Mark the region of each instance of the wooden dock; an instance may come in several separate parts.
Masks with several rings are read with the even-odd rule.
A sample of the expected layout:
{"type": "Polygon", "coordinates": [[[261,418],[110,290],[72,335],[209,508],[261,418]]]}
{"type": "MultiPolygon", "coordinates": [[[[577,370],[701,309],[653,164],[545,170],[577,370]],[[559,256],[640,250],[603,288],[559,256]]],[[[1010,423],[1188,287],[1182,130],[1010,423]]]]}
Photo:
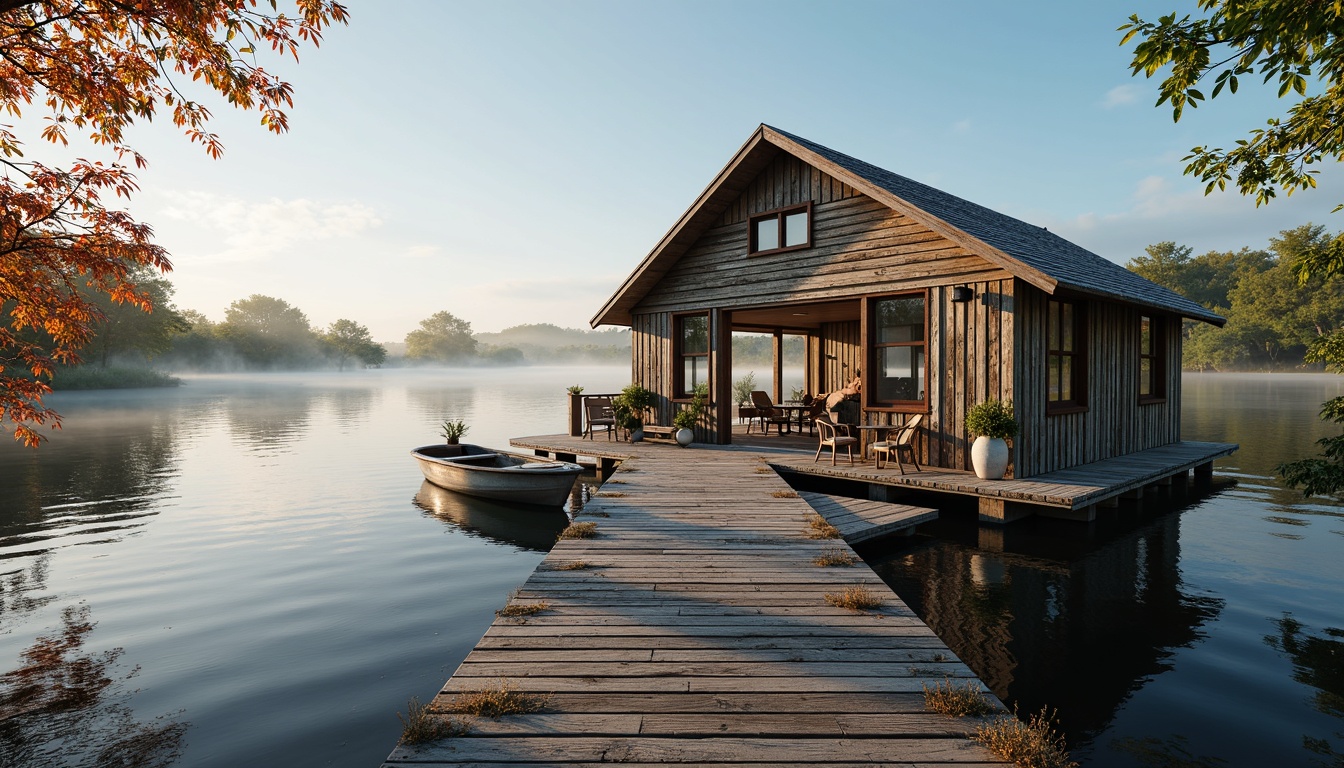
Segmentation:
{"type": "Polygon", "coordinates": [[[972,472],[928,467],[903,474],[894,466],[878,470],[871,464],[842,465],[814,462],[811,455],[781,454],[771,457],[770,464],[780,471],[837,478],[893,488],[905,488],[978,497],[981,520],[987,522],[1008,522],[1033,513],[1086,521],[1094,519],[1098,505],[1105,506],[1124,496],[1140,497],[1147,486],[1183,481],[1192,470],[1197,473],[1211,473],[1213,460],[1235,453],[1237,444],[1185,441],[1118,457],[1021,479],[982,480],[972,472]]]}
{"type": "MultiPolygon", "coordinates": [[[[546,607],[535,615],[497,619],[431,704],[434,711],[449,712],[457,694],[499,686],[501,679],[520,691],[548,696],[546,708],[535,714],[473,719],[468,734],[425,745],[396,747],[384,765],[584,765],[608,762],[658,764],[948,764],[978,766],[1002,763],[967,736],[979,721],[946,717],[926,710],[921,687],[950,679],[983,687],[973,674],[863,562],[823,568],[812,561],[828,549],[853,554],[842,540],[810,540],[805,533],[812,510],[758,455],[747,452],[622,445],[620,466],[578,519],[598,523],[595,538],[560,541],[511,600],[546,607]],[[877,609],[859,613],[830,605],[826,597],[860,586],[884,600],[877,609]]],[[[616,451],[597,440],[594,450],[616,451]]]]}
{"type": "Polygon", "coordinates": [[[819,514],[838,530],[847,543],[853,544],[890,535],[911,533],[917,525],[937,519],[939,512],[934,509],[878,501],[855,499],[814,492],[801,492],[800,496],[819,514]]]}
{"type": "MultiPolygon", "coordinates": [[[[1184,481],[1191,474],[1211,474],[1214,460],[1236,452],[1237,444],[1185,441],[1027,478],[982,481],[973,472],[933,467],[902,473],[894,465],[878,470],[872,462],[830,465],[828,461],[814,462],[815,439],[788,435],[754,440],[748,445],[721,446],[719,450],[752,452],[769,458],[770,466],[780,472],[829,477],[870,484],[870,498],[888,499],[889,491],[905,488],[936,493],[977,497],[982,522],[1005,523],[1032,514],[1086,521],[1094,520],[1098,507],[1117,505],[1119,497],[1140,498],[1146,487],[1184,481]]],[[[598,456],[610,464],[638,449],[627,443],[590,441],[561,434],[513,439],[511,444],[561,458],[572,458],[575,454],[598,456]]],[[[667,445],[649,445],[644,451],[670,450],[667,445]]]]}

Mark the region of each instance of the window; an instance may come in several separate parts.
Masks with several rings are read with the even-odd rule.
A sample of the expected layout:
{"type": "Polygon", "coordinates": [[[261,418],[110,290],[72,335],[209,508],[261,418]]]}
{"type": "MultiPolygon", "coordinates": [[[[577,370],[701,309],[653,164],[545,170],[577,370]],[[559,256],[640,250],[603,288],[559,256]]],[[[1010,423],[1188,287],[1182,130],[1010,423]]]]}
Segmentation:
{"type": "Polygon", "coordinates": [[[873,358],[869,366],[869,402],[875,406],[893,408],[914,407],[922,411],[926,404],[927,293],[922,292],[872,300],[870,322],[873,358]]]}
{"type": "Polygon", "coordinates": [[[749,254],[769,253],[811,247],[811,202],[801,206],[779,209],[749,218],[749,254]]]}
{"type": "Polygon", "coordinates": [[[1048,392],[1047,413],[1063,413],[1086,409],[1086,388],[1085,329],[1083,305],[1079,303],[1052,300],[1048,303],[1047,318],[1047,367],[1048,392]]]}
{"type": "Polygon", "coordinates": [[[1165,401],[1165,323],[1163,318],[1150,316],[1140,316],[1139,362],[1139,403],[1156,403],[1165,401]]]}
{"type": "Polygon", "coordinates": [[[681,360],[676,370],[676,396],[682,398],[690,398],[698,384],[708,382],[709,362],[709,324],[708,315],[696,314],[679,316],[675,319],[677,355],[681,360]]]}

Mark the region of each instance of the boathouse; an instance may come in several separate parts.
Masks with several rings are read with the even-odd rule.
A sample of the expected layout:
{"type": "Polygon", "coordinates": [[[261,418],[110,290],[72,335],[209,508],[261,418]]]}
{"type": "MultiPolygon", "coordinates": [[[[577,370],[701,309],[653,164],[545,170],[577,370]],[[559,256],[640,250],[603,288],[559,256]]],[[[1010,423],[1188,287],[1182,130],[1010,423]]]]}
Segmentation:
{"type": "Polygon", "coordinates": [[[780,400],[781,339],[787,334],[806,337],[805,380],[809,392],[833,391],[861,371],[863,419],[872,424],[900,424],[916,413],[926,416],[918,450],[923,466],[969,470],[969,442],[963,419],[967,408],[986,399],[1013,400],[1021,432],[1011,445],[1010,473],[1021,479],[1181,441],[1181,320],[1189,318],[1222,326],[1223,317],[1048,231],[769,126],[761,125],[592,319],[592,324],[632,327],[632,378],[657,393],[656,420],[667,425],[700,381],[710,384],[711,405],[697,432],[699,441],[724,444],[732,442],[732,331],[769,332],[775,338],[775,400],[780,400]]]}

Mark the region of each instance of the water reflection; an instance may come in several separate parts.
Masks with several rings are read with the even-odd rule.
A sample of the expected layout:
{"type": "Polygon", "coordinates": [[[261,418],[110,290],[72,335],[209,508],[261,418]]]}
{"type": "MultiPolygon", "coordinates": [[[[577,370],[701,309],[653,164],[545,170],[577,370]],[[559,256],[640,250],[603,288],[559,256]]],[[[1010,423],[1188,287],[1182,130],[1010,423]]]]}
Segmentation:
{"type": "Polygon", "coordinates": [[[60,546],[116,541],[128,531],[141,527],[156,512],[155,499],[172,484],[177,474],[178,438],[169,413],[129,428],[95,420],[80,425],[77,434],[61,434],[37,451],[6,445],[5,461],[0,462],[0,560],[40,555],[56,541],[60,546]]]}
{"type": "Polygon", "coordinates": [[[1130,511],[1101,526],[1070,526],[1047,520],[1026,520],[1004,528],[980,527],[970,515],[942,521],[905,547],[863,553],[868,562],[999,697],[1028,713],[1048,706],[1058,709],[1061,727],[1071,740],[1103,730],[1132,692],[1153,676],[1170,668],[1173,650],[1194,644],[1224,607],[1224,600],[1197,593],[1181,581],[1180,515],[1167,513],[1154,516],[1151,502],[1147,512],[1130,511]]]}
{"type": "Polygon", "coordinates": [[[320,393],[300,387],[260,387],[248,389],[229,398],[225,410],[230,433],[235,444],[246,452],[270,455],[290,452],[292,447],[303,442],[309,430],[311,411],[320,393]]]}
{"type": "Polygon", "coordinates": [[[22,654],[21,666],[0,676],[0,751],[6,766],[22,767],[31,766],[133,766],[147,768],[172,765],[180,756],[189,724],[164,715],[151,721],[137,720],[129,704],[132,692],[127,686],[138,670],[118,671],[119,649],[87,654],[83,647],[95,625],[86,605],[66,607],[61,616],[62,625],[57,632],[39,637],[22,654]]]}
{"type": "Polygon", "coordinates": [[[546,552],[553,546],[558,535],[569,523],[569,516],[561,509],[547,510],[471,497],[443,489],[424,480],[413,501],[415,506],[470,535],[528,550],[546,552]]]}
{"type": "MultiPolygon", "coordinates": [[[[1292,660],[1295,680],[1314,688],[1313,704],[1320,713],[1344,719],[1344,630],[1327,626],[1319,635],[1310,634],[1305,626],[1290,615],[1286,614],[1275,622],[1279,634],[1266,636],[1263,642],[1292,660]]],[[[1344,765],[1344,752],[1338,751],[1329,739],[1304,733],[1303,740],[1304,747],[1314,753],[1332,759],[1332,765],[1344,765]]],[[[1344,733],[1337,732],[1332,735],[1344,750],[1344,733]]]]}

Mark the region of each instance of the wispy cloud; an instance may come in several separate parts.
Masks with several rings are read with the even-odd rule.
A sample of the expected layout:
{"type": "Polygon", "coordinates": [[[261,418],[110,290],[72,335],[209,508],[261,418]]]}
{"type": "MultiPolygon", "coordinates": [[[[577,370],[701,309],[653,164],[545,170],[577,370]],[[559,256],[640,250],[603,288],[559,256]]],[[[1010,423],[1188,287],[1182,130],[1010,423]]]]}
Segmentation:
{"type": "Polygon", "coordinates": [[[1124,84],[1113,88],[1106,93],[1102,101],[1101,106],[1105,109],[1112,109],[1131,104],[1137,101],[1140,92],[1137,86],[1130,84],[1124,84]]]}
{"type": "Polygon", "coordinates": [[[1061,235],[1120,264],[1142,254],[1147,245],[1164,241],[1171,241],[1190,246],[1198,253],[1214,250],[1237,250],[1242,247],[1263,248],[1270,238],[1282,231],[1312,221],[1330,226],[1339,224],[1329,216],[1329,211],[1338,200],[1341,172],[1321,174],[1321,188],[1276,200],[1267,206],[1256,207],[1253,200],[1230,191],[1204,196],[1202,184],[1189,180],[1149,176],[1137,182],[1130,197],[1130,205],[1126,210],[1109,213],[1085,213],[1071,218],[1036,221],[1061,235]]]}
{"type": "Polygon", "coordinates": [[[260,202],[202,192],[189,192],[178,196],[162,210],[162,217],[191,227],[196,238],[195,257],[203,261],[227,262],[256,261],[287,253],[304,244],[348,238],[380,226],[382,222],[374,209],[359,202],[325,203],[303,198],[289,200],[273,199],[260,202]]]}
{"type": "Polygon", "coordinates": [[[952,124],[952,130],[954,134],[962,135],[970,133],[972,128],[972,122],[968,119],[963,119],[952,124]]]}

